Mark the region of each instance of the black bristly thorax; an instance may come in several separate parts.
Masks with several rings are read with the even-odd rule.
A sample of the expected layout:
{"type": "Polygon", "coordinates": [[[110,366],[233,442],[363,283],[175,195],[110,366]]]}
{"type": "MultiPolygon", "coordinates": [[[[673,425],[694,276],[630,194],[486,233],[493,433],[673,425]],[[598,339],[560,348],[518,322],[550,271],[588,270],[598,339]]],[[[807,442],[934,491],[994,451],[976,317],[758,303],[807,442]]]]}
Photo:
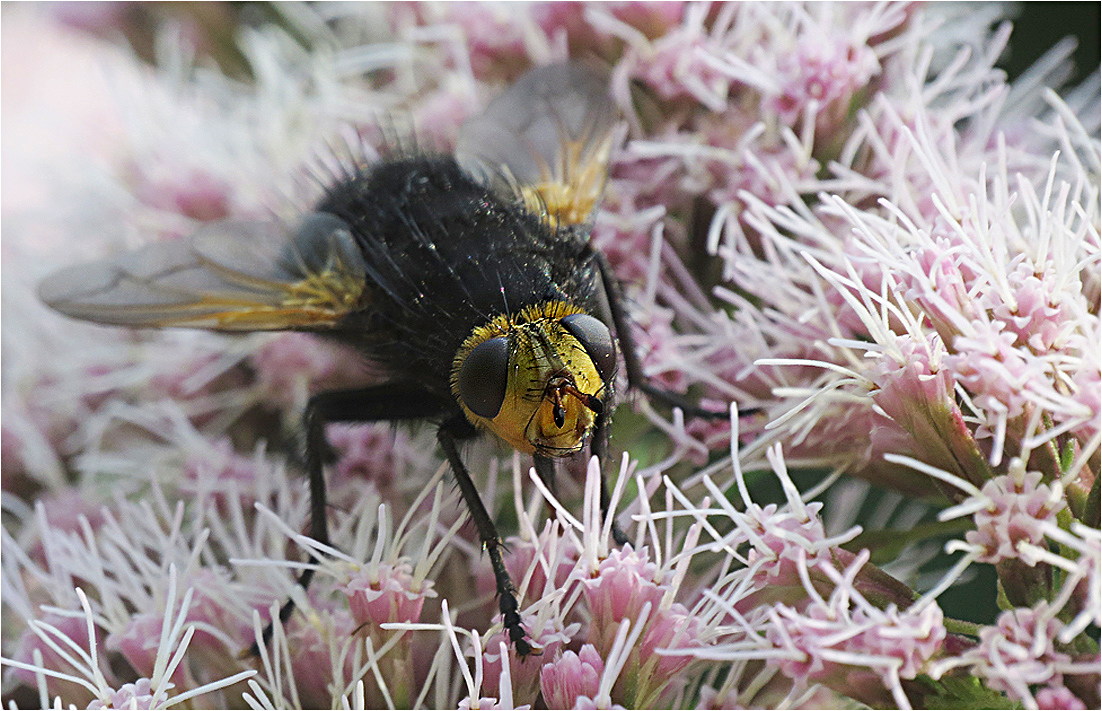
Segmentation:
{"type": "Polygon", "coordinates": [[[366,259],[368,287],[360,309],[346,317],[337,336],[355,345],[398,380],[413,381],[440,395],[449,393],[448,378],[457,349],[476,326],[486,324],[496,315],[516,312],[532,304],[553,300],[568,301],[587,309],[596,308],[599,275],[587,249],[588,231],[576,228],[556,230],[512,199],[504,199],[466,175],[451,156],[406,158],[379,163],[330,188],[316,208],[346,220],[366,259]]]}

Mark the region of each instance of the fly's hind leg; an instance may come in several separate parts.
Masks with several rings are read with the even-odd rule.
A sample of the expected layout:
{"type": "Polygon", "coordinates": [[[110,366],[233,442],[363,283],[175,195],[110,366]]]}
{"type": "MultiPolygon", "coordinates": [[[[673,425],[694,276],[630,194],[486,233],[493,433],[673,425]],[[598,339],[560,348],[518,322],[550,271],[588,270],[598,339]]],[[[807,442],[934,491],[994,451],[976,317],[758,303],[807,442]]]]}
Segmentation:
{"type": "Polygon", "coordinates": [[[452,469],[461,493],[467,505],[491,564],[495,577],[497,596],[504,629],[519,655],[523,657],[533,653],[533,646],[525,639],[526,633],[521,624],[517,591],[504,564],[501,550],[502,542],[458,451],[457,440],[465,439],[476,434],[472,427],[464,418],[456,417],[443,423],[438,432],[438,439],[452,469]]]}
{"type": "MultiPolygon", "coordinates": [[[[322,392],[310,397],[303,418],[305,437],[304,461],[308,472],[311,503],[310,537],[322,544],[329,545],[324,462],[329,448],[324,428],[328,423],[391,421],[425,419],[439,414],[447,405],[442,400],[426,391],[399,384],[386,384],[367,388],[322,392]]],[[[314,577],[315,569],[311,567],[303,570],[297,583],[306,591],[314,577]]],[[[279,620],[286,623],[295,608],[294,600],[288,599],[279,610],[279,620]]],[[[263,631],[262,640],[266,644],[271,640],[274,623],[269,623],[263,631]]],[[[259,640],[251,646],[249,653],[255,656],[259,654],[259,640]]],[[[309,562],[313,564],[318,561],[311,552],[309,562]]]]}

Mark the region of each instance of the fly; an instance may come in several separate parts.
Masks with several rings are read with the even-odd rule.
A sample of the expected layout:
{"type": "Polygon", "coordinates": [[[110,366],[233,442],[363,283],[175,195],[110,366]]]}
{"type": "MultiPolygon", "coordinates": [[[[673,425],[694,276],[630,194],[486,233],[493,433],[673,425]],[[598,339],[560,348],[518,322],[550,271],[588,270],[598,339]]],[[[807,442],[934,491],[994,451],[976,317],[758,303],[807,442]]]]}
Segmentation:
{"type": "MultiPolygon", "coordinates": [[[[437,436],[493,567],[504,628],[520,656],[534,652],[520,621],[516,589],[503,564],[500,538],[460,455],[459,444],[488,430],[532,458],[540,478],[553,482],[556,459],[589,448],[602,462],[605,457],[615,375],[622,355],[629,385],[683,407],[677,398],[648,384],[643,375],[619,292],[606,259],[589,244],[590,227],[606,181],[616,119],[604,79],[577,64],[561,64],[531,70],[461,128],[455,156],[405,155],[351,170],[328,188],[313,210],[294,223],[226,221],[208,223],[187,239],[158,243],[99,262],[62,270],[40,284],[40,299],[65,315],[98,323],[134,327],[190,327],[221,331],[299,330],[317,333],[352,346],[389,377],[383,385],[313,394],[304,412],[305,456],[311,491],[310,536],[329,545],[323,463],[327,423],[427,420],[437,424],[437,436]]],[[[600,506],[609,514],[609,488],[602,477],[600,506]]],[[[307,588],[315,572],[307,567],[297,582],[307,588]]],[[[284,622],[294,609],[290,600],[279,611],[284,622]]]]}

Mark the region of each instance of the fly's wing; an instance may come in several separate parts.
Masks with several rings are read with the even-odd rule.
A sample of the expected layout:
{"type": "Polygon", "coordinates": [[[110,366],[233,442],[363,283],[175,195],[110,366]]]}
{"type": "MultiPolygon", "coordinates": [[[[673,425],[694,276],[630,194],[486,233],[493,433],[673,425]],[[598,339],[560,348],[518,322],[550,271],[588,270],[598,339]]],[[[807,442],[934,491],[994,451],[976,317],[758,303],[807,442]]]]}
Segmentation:
{"type": "Polygon", "coordinates": [[[607,80],[578,64],[559,64],[534,69],[523,76],[479,114],[467,121],[459,132],[456,154],[462,165],[496,189],[515,195],[537,214],[546,214],[552,226],[585,224],[600,200],[606,179],[616,120],[616,113],[607,92],[607,80]]]}
{"type": "Polygon", "coordinates": [[[343,220],[328,214],[313,212],[291,227],[277,223],[224,221],[206,225],[189,238],[153,244],[103,261],[69,267],[46,278],[39,286],[39,296],[49,307],[69,316],[98,323],[134,327],[190,327],[224,331],[250,331],[330,328],[358,304],[365,286],[365,267],[362,254],[343,220]]]}

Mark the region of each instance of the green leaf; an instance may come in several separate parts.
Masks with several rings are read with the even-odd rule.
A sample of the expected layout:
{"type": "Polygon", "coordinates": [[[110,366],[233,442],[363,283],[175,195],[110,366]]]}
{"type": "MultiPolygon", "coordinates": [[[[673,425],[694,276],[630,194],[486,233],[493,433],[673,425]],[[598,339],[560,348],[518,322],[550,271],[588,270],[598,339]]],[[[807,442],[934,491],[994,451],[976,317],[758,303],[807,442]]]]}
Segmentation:
{"type": "Polygon", "coordinates": [[[962,676],[946,677],[937,682],[930,682],[937,690],[924,697],[925,708],[980,709],[1023,709],[1021,704],[1013,701],[1003,694],[987,687],[975,676],[962,676]]]}

